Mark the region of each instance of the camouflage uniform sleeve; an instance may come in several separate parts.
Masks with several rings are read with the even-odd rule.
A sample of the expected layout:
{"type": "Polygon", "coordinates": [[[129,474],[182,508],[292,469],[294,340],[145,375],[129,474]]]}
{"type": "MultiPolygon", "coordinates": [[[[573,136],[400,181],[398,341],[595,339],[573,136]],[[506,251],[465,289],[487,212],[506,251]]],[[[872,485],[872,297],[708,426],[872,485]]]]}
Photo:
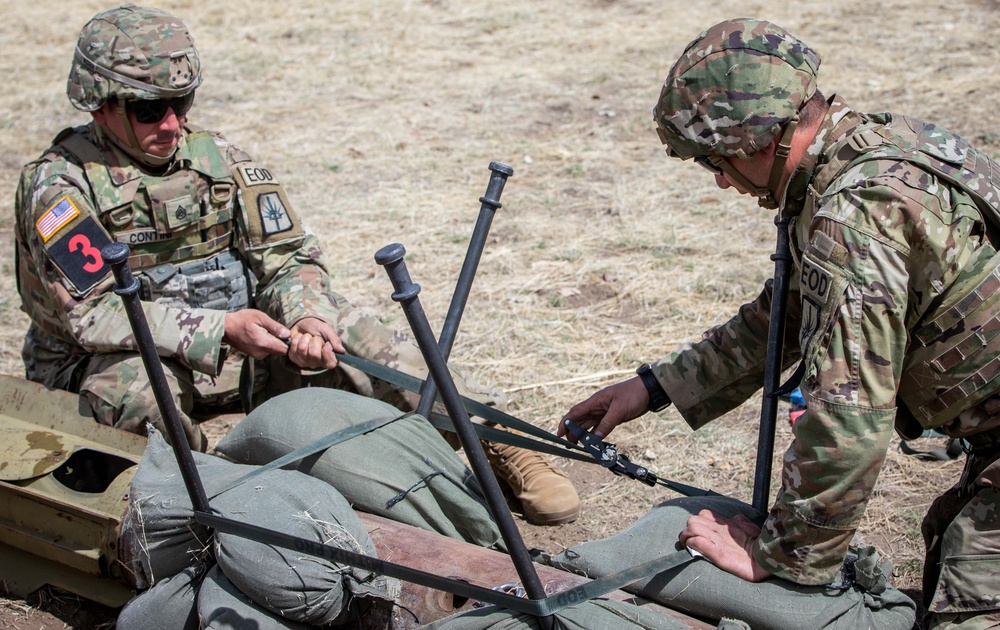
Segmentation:
{"type": "Polygon", "coordinates": [[[277,177],[268,169],[256,163],[245,153],[219,137],[217,141],[226,153],[238,185],[240,248],[258,282],[255,295],[256,307],[290,328],[302,318],[315,317],[335,327],[339,318],[338,296],[333,292],[318,240],[305,226],[288,199],[277,177]]]}
{"type": "MultiPolygon", "coordinates": [[[[968,238],[978,217],[974,211],[964,212],[956,194],[939,185],[916,185],[921,173],[910,179],[898,163],[893,169],[881,165],[890,175],[864,177],[864,171],[856,175],[859,182],[827,196],[808,229],[808,244],[802,256],[799,280],[802,310],[799,332],[806,370],[801,387],[808,409],[793,425],[794,438],[784,456],[779,494],[766,520],[753,554],[759,564],[775,575],[805,585],[829,584],[842,562],[869,500],[893,435],[897,388],[904,363],[909,331],[952,282],[981,241],[968,238]]],[[[878,168],[871,162],[864,169],[878,168]]]]}
{"type": "Polygon", "coordinates": [[[260,283],[256,294],[257,306],[272,317],[290,327],[303,318],[316,317],[336,328],[339,317],[338,296],[333,292],[317,238],[312,233],[307,233],[299,245],[278,246],[249,256],[252,267],[259,272],[260,283]]]}
{"type": "MultiPolygon", "coordinates": [[[[19,255],[29,257],[30,264],[19,263],[19,287],[30,316],[41,331],[70,346],[76,346],[90,353],[103,353],[137,349],[121,298],[114,294],[110,269],[100,258],[100,248],[110,240],[91,201],[83,171],[66,161],[42,162],[36,170],[28,169],[22,174],[17,201],[19,255]],[[52,222],[53,212],[60,212],[58,220],[52,222]]],[[[143,306],[159,356],[174,358],[196,371],[217,375],[225,358],[222,349],[224,312],[201,309],[176,309],[143,302],[143,306]]]]}
{"type": "MultiPolygon", "coordinates": [[[[652,366],[655,374],[676,408],[691,427],[697,429],[741,404],[761,388],[763,383],[773,283],[769,280],[755,301],[742,306],[736,315],[727,322],[705,332],[701,341],[683,346],[652,366]]],[[[790,325],[786,327],[783,364],[787,368],[798,359],[797,345],[794,340],[794,327],[790,325]]],[[[790,292],[786,322],[797,322],[797,301],[795,292],[790,292]]]]}

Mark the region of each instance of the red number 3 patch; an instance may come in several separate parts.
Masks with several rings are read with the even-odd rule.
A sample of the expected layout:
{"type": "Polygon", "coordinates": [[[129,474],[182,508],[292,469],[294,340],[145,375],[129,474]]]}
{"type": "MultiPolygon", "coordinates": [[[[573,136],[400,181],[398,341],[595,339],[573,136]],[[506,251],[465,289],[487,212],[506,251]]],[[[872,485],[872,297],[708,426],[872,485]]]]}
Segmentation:
{"type": "Polygon", "coordinates": [[[61,238],[55,239],[46,245],[48,255],[79,294],[86,293],[110,273],[110,267],[103,262],[100,251],[112,241],[93,217],[88,216],[78,223],[71,226],[61,238]]]}
{"type": "Polygon", "coordinates": [[[71,252],[80,252],[88,261],[82,265],[83,270],[89,273],[94,273],[100,270],[103,265],[99,250],[92,246],[89,238],[83,234],[76,234],[69,241],[68,246],[71,252]]]}

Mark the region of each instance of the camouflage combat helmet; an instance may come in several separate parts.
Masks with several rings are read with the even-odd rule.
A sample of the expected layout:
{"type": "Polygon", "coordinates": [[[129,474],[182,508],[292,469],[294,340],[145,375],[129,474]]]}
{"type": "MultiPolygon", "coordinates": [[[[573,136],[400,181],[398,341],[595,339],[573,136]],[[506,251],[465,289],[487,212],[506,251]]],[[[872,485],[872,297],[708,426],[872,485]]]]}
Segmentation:
{"type": "Polygon", "coordinates": [[[99,109],[105,101],[115,98],[123,100],[147,100],[176,98],[190,94],[201,83],[201,70],[199,58],[193,39],[186,26],[177,18],[162,10],[127,4],[95,15],[82,29],[76,47],[67,87],[67,94],[75,108],[89,112],[99,109]]]}
{"type": "MultiPolygon", "coordinates": [[[[776,24],[765,21],[743,18],[724,21],[708,29],[691,42],[669,72],[653,111],[657,131],[670,156],[685,159],[706,157],[729,173],[723,158],[748,158],[770,144],[784,126],[781,145],[787,151],[800,109],[816,91],[816,77],[820,63],[820,55],[776,24]]],[[[767,190],[750,185],[750,189],[770,203],[765,207],[777,207],[767,190]]],[[[772,172],[772,184],[784,165],[779,149],[780,162],[772,172]]]]}

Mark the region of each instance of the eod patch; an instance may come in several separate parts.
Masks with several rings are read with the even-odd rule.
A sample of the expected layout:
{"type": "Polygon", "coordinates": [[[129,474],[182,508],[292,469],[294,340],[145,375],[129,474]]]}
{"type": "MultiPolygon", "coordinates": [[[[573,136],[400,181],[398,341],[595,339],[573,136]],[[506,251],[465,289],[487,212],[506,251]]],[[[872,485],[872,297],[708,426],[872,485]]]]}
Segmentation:
{"type": "Polygon", "coordinates": [[[285,193],[277,179],[269,170],[251,162],[245,162],[236,165],[233,169],[240,189],[249,244],[251,249],[270,246],[302,238],[304,234],[300,219],[294,211],[285,193]]]}
{"type": "Polygon", "coordinates": [[[839,301],[839,296],[843,289],[843,276],[836,270],[847,261],[847,249],[822,232],[818,232],[802,256],[799,283],[802,311],[799,335],[800,348],[804,354],[821,326],[826,325],[839,301]],[[828,269],[824,264],[834,266],[828,269]]]}
{"type": "Polygon", "coordinates": [[[807,257],[803,257],[800,282],[800,290],[802,301],[802,316],[800,328],[800,347],[803,351],[819,327],[826,302],[829,297],[832,280],[831,274],[826,270],[818,266],[807,257]]]}

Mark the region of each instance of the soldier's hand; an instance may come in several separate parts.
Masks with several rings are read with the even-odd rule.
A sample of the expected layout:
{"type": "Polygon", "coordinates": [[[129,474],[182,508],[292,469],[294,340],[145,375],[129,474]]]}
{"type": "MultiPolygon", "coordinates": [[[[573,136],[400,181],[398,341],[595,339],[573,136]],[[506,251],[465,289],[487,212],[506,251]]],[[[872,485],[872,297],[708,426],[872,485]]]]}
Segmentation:
{"type": "Polygon", "coordinates": [[[332,326],[315,317],[307,317],[293,324],[291,342],[288,348],[288,358],[301,368],[310,369],[332,369],[338,364],[336,354],[345,352],[342,342],[332,326]]]}
{"type": "Polygon", "coordinates": [[[760,528],[742,514],[727,519],[708,510],[703,510],[698,514],[689,518],[685,528],[678,537],[683,545],[698,552],[718,567],[747,581],[760,582],[771,575],[757,563],[752,554],[753,548],[760,533],[760,528]]]}
{"type": "Polygon", "coordinates": [[[245,309],[230,313],[226,313],[225,318],[223,341],[227,343],[235,349],[260,361],[270,355],[278,355],[287,353],[288,346],[283,340],[290,338],[291,334],[286,327],[259,310],[253,309],[245,309]]]}
{"type": "MultiPolygon", "coordinates": [[[[617,425],[631,420],[645,413],[648,409],[649,395],[640,378],[635,377],[603,389],[571,408],[565,415],[586,430],[593,429],[593,433],[599,437],[606,437],[617,425]]],[[[558,436],[564,436],[567,432],[565,425],[561,422],[556,432],[558,436]]],[[[570,435],[566,438],[575,443],[575,439],[570,435]]]]}

